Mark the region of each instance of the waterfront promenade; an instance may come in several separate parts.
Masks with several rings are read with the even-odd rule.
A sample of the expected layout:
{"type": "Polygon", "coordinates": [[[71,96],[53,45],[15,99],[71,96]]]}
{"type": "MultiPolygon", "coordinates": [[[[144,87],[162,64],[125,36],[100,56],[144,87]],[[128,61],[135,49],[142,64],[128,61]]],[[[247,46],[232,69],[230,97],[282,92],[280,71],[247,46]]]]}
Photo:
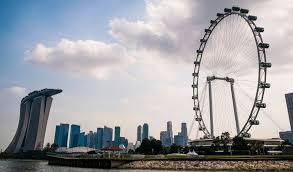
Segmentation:
{"type": "Polygon", "coordinates": [[[147,156],[142,159],[137,159],[129,157],[117,158],[79,158],[67,157],[49,156],[49,165],[67,166],[74,167],[97,168],[109,169],[113,168],[118,169],[146,169],[169,170],[288,170],[293,169],[293,156],[289,155],[283,156],[277,155],[279,156],[214,156],[192,157],[194,158],[186,157],[168,157],[161,155],[163,156],[147,156]]]}

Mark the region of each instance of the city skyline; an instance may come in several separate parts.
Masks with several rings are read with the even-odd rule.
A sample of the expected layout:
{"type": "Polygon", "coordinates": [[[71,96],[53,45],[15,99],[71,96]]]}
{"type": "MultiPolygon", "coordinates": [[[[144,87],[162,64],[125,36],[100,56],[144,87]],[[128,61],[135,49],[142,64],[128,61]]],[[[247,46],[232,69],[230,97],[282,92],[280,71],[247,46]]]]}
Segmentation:
{"type": "MultiPolygon", "coordinates": [[[[44,2],[30,0],[26,2],[4,1],[0,3],[0,20],[3,25],[0,29],[1,44],[0,51],[0,132],[0,149],[5,150],[17,130],[17,125],[19,118],[19,104],[22,97],[31,91],[49,87],[60,88],[64,90],[53,103],[48,122],[45,139],[45,143],[54,141],[55,125],[61,122],[84,126],[83,131],[89,131],[97,126],[122,126],[121,135],[125,136],[134,142],[137,136],[137,126],[147,122],[150,126],[150,135],[158,139],[161,131],[166,130],[165,122],[173,121],[173,131],[181,131],[179,123],[184,122],[191,125],[193,117],[192,91],[190,86],[192,82],[191,76],[195,51],[198,47],[200,38],[211,19],[216,15],[208,11],[221,11],[225,8],[234,5],[249,9],[250,13],[259,17],[256,23],[265,28],[264,38],[271,46],[267,53],[268,58],[273,65],[268,74],[268,79],[272,87],[266,92],[264,100],[268,106],[264,113],[259,113],[260,125],[252,128],[255,137],[278,137],[278,132],[290,130],[288,114],[284,95],[293,92],[293,67],[292,26],[287,24],[293,16],[293,7],[289,5],[290,0],[285,0],[280,3],[276,0],[260,1],[236,1],[226,0],[214,2],[210,0],[204,1],[157,1],[153,0],[139,1],[102,1],[84,2],[75,0],[62,2],[55,0],[44,2]]],[[[191,138],[196,137],[196,131],[192,129],[191,138]]]]}
{"type": "MultiPolygon", "coordinates": [[[[127,148],[130,143],[130,148],[138,143],[141,144],[142,140],[142,134],[141,131],[139,130],[140,127],[142,130],[141,125],[138,125],[136,133],[138,139],[139,138],[139,133],[141,133],[140,137],[142,140],[136,139],[136,140],[128,140],[127,137],[123,137],[121,136],[121,126],[114,126],[114,129],[105,125],[104,128],[98,127],[96,128],[96,132],[93,132],[93,130],[91,130],[87,132],[82,130],[80,125],[77,124],[65,124],[65,123],[60,123],[59,125],[56,125],[54,140],[52,143],[56,144],[58,147],[74,148],[73,147],[89,147],[89,148],[101,149],[109,146],[120,146],[122,143],[127,148]]],[[[180,123],[181,129],[179,130],[177,135],[174,135],[173,137],[172,121],[167,121],[166,125],[166,131],[162,131],[160,132],[160,137],[158,138],[151,136],[143,138],[160,140],[164,146],[171,146],[172,144],[176,144],[181,146],[186,146],[188,144],[187,124],[183,122],[183,123],[180,123]],[[176,140],[174,138],[176,138],[176,140]]],[[[150,128],[149,127],[147,129],[146,126],[149,126],[147,123],[144,123],[145,130],[150,128]]],[[[148,135],[151,133],[148,133],[148,135]]]]}

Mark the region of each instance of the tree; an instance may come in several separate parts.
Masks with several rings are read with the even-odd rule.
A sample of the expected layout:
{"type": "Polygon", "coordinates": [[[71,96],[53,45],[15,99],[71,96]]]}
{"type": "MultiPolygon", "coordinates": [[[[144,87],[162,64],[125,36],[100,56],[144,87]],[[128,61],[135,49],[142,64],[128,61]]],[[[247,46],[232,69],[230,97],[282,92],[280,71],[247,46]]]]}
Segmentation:
{"type": "Polygon", "coordinates": [[[162,145],[161,141],[154,139],[148,140],[150,139],[144,139],[141,144],[139,148],[136,149],[137,154],[138,153],[147,154],[159,154],[164,152],[164,149],[162,145]]]}
{"type": "Polygon", "coordinates": [[[285,141],[281,144],[284,145],[289,145],[289,146],[293,144],[288,140],[283,140],[285,141]]]}
{"type": "Polygon", "coordinates": [[[212,149],[213,153],[215,151],[217,151],[221,149],[221,144],[222,142],[219,136],[218,136],[213,140],[212,149]]]}
{"type": "Polygon", "coordinates": [[[51,146],[51,151],[53,151],[53,152],[57,150],[59,147],[57,144],[53,143],[51,146]]]}
{"type": "Polygon", "coordinates": [[[178,145],[174,144],[173,143],[170,147],[169,153],[179,153],[181,151],[182,147],[178,145]]]}
{"type": "Polygon", "coordinates": [[[261,150],[263,150],[263,146],[264,146],[263,142],[259,141],[252,141],[249,148],[252,154],[260,154],[265,153],[261,150]]]}
{"type": "Polygon", "coordinates": [[[224,152],[227,153],[229,149],[228,147],[228,143],[229,143],[231,139],[230,140],[230,136],[229,132],[224,132],[223,134],[222,132],[220,139],[221,137],[221,142],[223,145],[224,152]]]}
{"type": "Polygon", "coordinates": [[[233,138],[233,142],[232,147],[233,150],[249,150],[247,141],[242,137],[237,137],[237,136],[233,138]]]}
{"type": "Polygon", "coordinates": [[[50,147],[51,147],[50,143],[47,143],[45,147],[44,146],[43,151],[47,152],[50,151],[50,147]]]}

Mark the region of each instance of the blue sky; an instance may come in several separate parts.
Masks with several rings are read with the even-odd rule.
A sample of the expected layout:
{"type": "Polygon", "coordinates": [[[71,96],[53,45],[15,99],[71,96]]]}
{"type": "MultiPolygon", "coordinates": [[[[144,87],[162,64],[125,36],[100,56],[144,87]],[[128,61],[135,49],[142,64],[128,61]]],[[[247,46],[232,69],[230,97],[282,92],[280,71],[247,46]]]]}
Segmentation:
{"type": "Polygon", "coordinates": [[[123,134],[133,142],[137,125],[146,122],[150,123],[150,134],[158,138],[160,130],[165,130],[167,120],[173,121],[174,133],[179,132],[180,122],[187,122],[190,126],[192,119],[192,103],[191,99],[192,91],[190,87],[192,80],[191,74],[193,69],[192,63],[194,50],[199,46],[198,41],[202,34],[204,29],[217,12],[234,4],[250,9],[252,13],[259,16],[258,24],[265,27],[264,37],[273,47],[268,54],[275,67],[269,79],[275,85],[268,93],[267,102],[272,105],[268,112],[276,122],[278,126],[274,125],[270,120],[263,116],[261,118],[263,125],[253,130],[256,137],[277,137],[279,130],[289,130],[288,118],[283,95],[292,89],[292,43],[292,26],[288,24],[293,10],[292,4],[288,1],[280,4],[275,0],[257,2],[251,1],[238,1],[224,0],[216,2],[210,0],[204,1],[179,0],[169,1],[145,0],[55,0],[45,1],[29,0],[25,1],[3,0],[0,4],[0,122],[0,148],[4,149],[12,138],[16,129],[19,115],[19,103],[22,97],[34,90],[45,88],[60,88],[64,90],[62,94],[55,96],[48,123],[45,142],[52,142],[55,125],[61,122],[80,124],[83,131],[95,130],[96,127],[121,125],[123,134]],[[289,40],[284,44],[283,39],[289,40]],[[267,13],[271,10],[272,14],[267,13]]]}

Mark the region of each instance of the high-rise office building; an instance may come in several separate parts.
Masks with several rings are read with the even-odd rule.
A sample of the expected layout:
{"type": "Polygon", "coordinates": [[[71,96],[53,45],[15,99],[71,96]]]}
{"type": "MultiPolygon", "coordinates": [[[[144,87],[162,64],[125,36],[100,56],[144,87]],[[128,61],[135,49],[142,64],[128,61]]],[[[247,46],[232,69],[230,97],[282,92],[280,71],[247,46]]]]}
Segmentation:
{"type": "Polygon", "coordinates": [[[293,93],[289,93],[285,95],[285,96],[287,107],[289,118],[289,122],[291,127],[291,131],[285,131],[279,132],[279,134],[280,138],[284,140],[288,140],[289,142],[293,143],[293,93]]]}
{"type": "Polygon", "coordinates": [[[142,140],[145,139],[149,139],[149,127],[147,123],[144,123],[143,126],[142,139],[142,140]]]}
{"type": "Polygon", "coordinates": [[[55,132],[54,140],[54,144],[59,145],[59,139],[60,135],[59,137],[60,133],[60,125],[56,125],[55,132]]]}
{"type": "Polygon", "coordinates": [[[174,138],[173,137],[172,124],[171,120],[170,122],[169,120],[167,123],[167,131],[168,137],[174,138]]]}
{"type": "Polygon", "coordinates": [[[87,142],[86,146],[90,148],[94,148],[94,135],[93,131],[89,131],[89,132],[86,136],[86,142],[87,142]]]}
{"type": "Polygon", "coordinates": [[[128,146],[128,139],[124,138],[126,137],[121,137],[121,141],[120,145],[124,145],[125,148],[129,147],[128,146]]]}
{"type": "Polygon", "coordinates": [[[78,146],[80,131],[80,126],[78,125],[72,124],[70,130],[70,134],[69,147],[72,148],[72,147],[76,147],[78,146]]]}
{"type": "Polygon", "coordinates": [[[119,146],[121,144],[120,127],[118,126],[115,127],[114,136],[114,145],[119,146]]]}
{"type": "Polygon", "coordinates": [[[140,141],[141,143],[142,139],[142,127],[140,124],[137,128],[137,141],[140,141]]]}
{"type": "Polygon", "coordinates": [[[187,128],[187,124],[185,123],[181,123],[181,135],[183,136],[184,144],[183,146],[187,146],[188,141],[187,128]]]}
{"type": "Polygon", "coordinates": [[[81,132],[80,134],[79,132],[78,143],[78,147],[85,147],[86,146],[85,139],[85,132],[81,132]]]}
{"type": "Polygon", "coordinates": [[[43,89],[43,90],[31,92],[25,97],[21,100],[20,109],[20,116],[18,126],[15,135],[7,148],[4,152],[11,153],[17,153],[21,151],[39,150],[43,148],[44,139],[46,131],[47,123],[48,118],[53,99],[52,96],[60,93],[63,90],[53,89],[43,89]]]}
{"type": "Polygon", "coordinates": [[[293,93],[290,93],[285,95],[287,107],[289,118],[291,129],[292,133],[293,131],[293,93]]]}
{"type": "Polygon", "coordinates": [[[162,143],[162,145],[167,146],[168,144],[168,135],[167,131],[161,131],[160,134],[160,140],[162,143]]]}
{"type": "Polygon", "coordinates": [[[105,129],[101,128],[97,128],[97,144],[96,149],[102,149],[103,147],[103,130],[105,129]]]}
{"type": "Polygon", "coordinates": [[[57,124],[56,128],[55,135],[54,143],[58,145],[60,147],[67,147],[68,137],[69,128],[69,124],[62,124],[62,123],[58,126],[57,124]]]}
{"type": "Polygon", "coordinates": [[[167,123],[167,131],[161,131],[160,134],[160,140],[164,146],[171,146],[173,142],[173,134],[172,127],[172,123],[173,122],[169,121],[167,123]]]}
{"type": "Polygon", "coordinates": [[[177,134],[179,135],[175,135],[174,138],[174,144],[181,146],[185,146],[185,141],[183,135],[180,133],[177,134]]]}
{"type": "Polygon", "coordinates": [[[102,147],[104,148],[110,146],[111,146],[112,142],[113,133],[113,129],[106,126],[104,126],[103,133],[103,145],[102,147]]]}

